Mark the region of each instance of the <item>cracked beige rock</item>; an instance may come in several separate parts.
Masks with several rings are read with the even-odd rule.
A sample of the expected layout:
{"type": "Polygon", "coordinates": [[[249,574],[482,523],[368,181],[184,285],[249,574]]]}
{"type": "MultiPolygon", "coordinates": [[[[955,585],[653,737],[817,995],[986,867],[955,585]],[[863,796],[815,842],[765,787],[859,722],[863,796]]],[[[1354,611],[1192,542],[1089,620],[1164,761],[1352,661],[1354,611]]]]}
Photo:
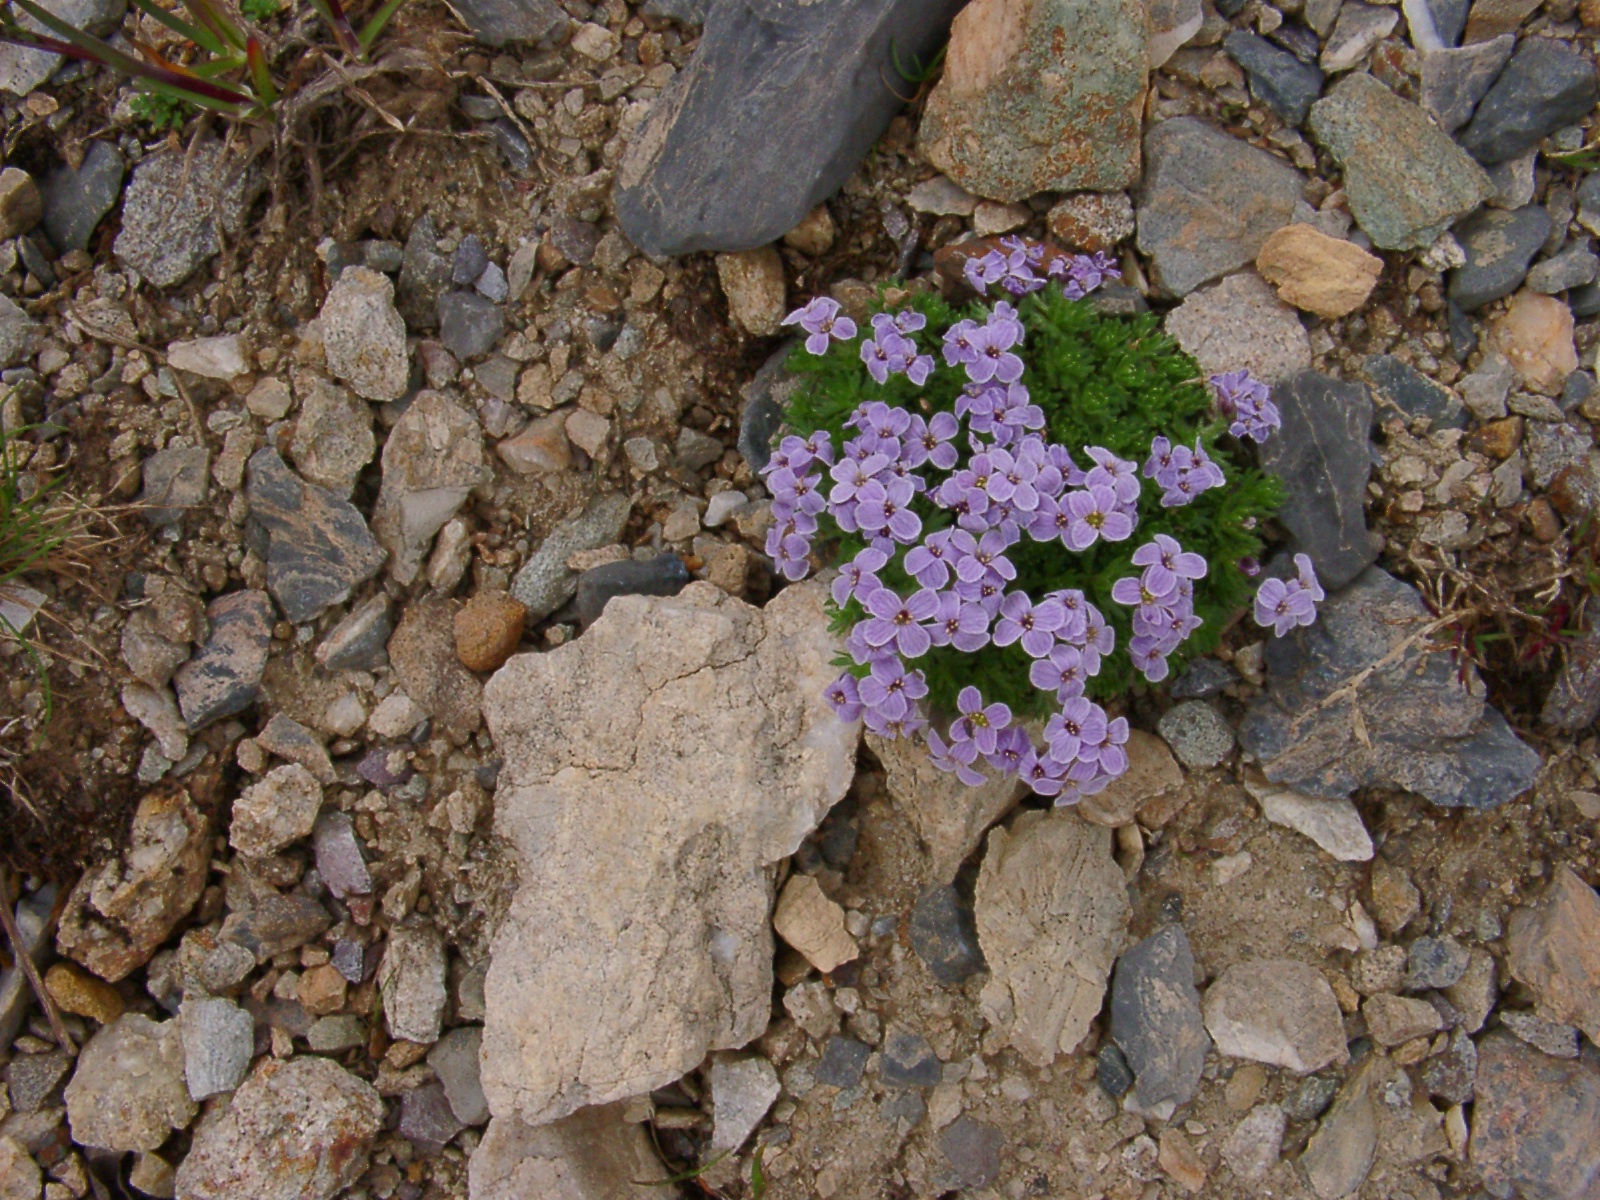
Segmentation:
{"type": "Polygon", "coordinates": [[[1543,1017],[1579,1026],[1591,1040],[1600,1043],[1600,896],[1565,865],[1558,867],[1550,885],[1536,905],[1515,911],[1508,924],[1507,955],[1512,975],[1535,991],[1543,1017]]]}
{"type": "Polygon", "coordinates": [[[930,861],[929,882],[951,883],[965,859],[979,846],[989,828],[1008,813],[1029,790],[1013,776],[991,776],[978,787],[969,787],[953,775],[933,768],[924,737],[886,740],[868,732],[865,743],[886,770],[886,788],[893,803],[908,816],[930,861]]]}
{"type": "Polygon", "coordinates": [[[1110,830],[1087,823],[1068,810],[1026,812],[1008,829],[996,829],[990,834],[975,894],[975,917],[979,940],[992,975],[979,996],[984,1017],[1030,1062],[1041,1068],[1077,1047],[1101,1010],[1109,973],[1126,936],[1130,913],[1126,882],[1112,855],[1110,830]]]}
{"type": "Polygon", "coordinates": [[[1203,1003],[1204,1020],[1219,1053],[1284,1067],[1300,1075],[1348,1060],[1340,1008],[1331,986],[1312,966],[1286,959],[1260,959],[1239,963],[1228,969],[1208,988],[1203,1003]]]}
{"type": "Polygon", "coordinates": [[[779,898],[773,920],[775,932],[825,975],[858,956],[859,949],[845,927],[843,908],[824,894],[816,878],[798,873],[790,878],[779,898]]]}
{"type": "Polygon", "coordinates": [[[1369,297],[1383,269],[1383,261],[1350,242],[1330,236],[1307,224],[1285,226],[1270,235],[1255,259],[1260,276],[1275,287],[1281,299],[1299,309],[1330,318],[1340,318],[1360,308],[1369,297]]]}
{"type": "Polygon", "coordinates": [[[752,608],[702,581],[672,598],[617,596],[581,638],[549,653],[517,655],[489,681],[484,711],[504,765],[496,798],[496,828],[518,854],[520,884],[491,950],[482,1056],[484,1090],[495,1115],[537,1125],[662,1086],[697,1066],[711,1050],[743,1046],[765,1030],[771,1014],[773,872],[844,794],[853,778],[859,727],[838,722],[822,697],[840,647],[823,611],[825,588],[814,582],[786,589],[763,609],[752,608]]]}
{"type": "Polygon", "coordinates": [[[659,1200],[668,1177],[642,1124],[625,1122],[623,1104],[587,1108],[562,1120],[535,1128],[513,1118],[495,1118],[469,1161],[469,1200],[659,1200]]]}

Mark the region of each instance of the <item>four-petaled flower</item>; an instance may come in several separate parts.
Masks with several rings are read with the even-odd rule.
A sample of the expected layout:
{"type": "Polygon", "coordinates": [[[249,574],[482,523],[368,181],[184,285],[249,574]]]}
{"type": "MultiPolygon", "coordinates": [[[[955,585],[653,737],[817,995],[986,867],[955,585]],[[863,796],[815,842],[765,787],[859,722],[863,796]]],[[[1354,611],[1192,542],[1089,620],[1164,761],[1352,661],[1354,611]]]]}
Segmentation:
{"type": "Polygon", "coordinates": [[[798,324],[808,335],[804,346],[811,355],[822,355],[828,351],[831,339],[847,341],[857,336],[857,324],[848,316],[840,315],[841,305],[831,297],[818,297],[789,315],[780,323],[784,325],[798,324]]]}
{"type": "Polygon", "coordinates": [[[890,588],[880,587],[862,598],[870,617],[863,625],[865,641],[874,649],[889,649],[907,658],[916,658],[926,653],[932,645],[931,635],[923,623],[934,617],[939,605],[937,594],[929,589],[923,589],[904,599],[890,588]]]}

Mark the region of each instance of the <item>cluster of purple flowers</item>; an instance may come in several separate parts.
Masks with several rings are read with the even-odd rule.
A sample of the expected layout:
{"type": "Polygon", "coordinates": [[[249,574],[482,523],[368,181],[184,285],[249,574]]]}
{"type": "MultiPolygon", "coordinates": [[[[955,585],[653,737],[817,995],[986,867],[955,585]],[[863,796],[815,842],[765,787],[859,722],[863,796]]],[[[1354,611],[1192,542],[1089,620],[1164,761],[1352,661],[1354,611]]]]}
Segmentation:
{"type": "Polygon", "coordinates": [[[1316,617],[1316,605],[1324,599],[1325,594],[1316,577],[1312,562],[1307,555],[1300,553],[1293,556],[1297,575],[1287,580],[1269,577],[1258,589],[1254,605],[1254,618],[1259,625],[1273,628],[1275,636],[1282,637],[1295,627],[1312,624],[1316,617]]]}
{"type": "Polygon", "coordinates": [[[1268,386],[1252,377],[1246,369],[1211,376],[1210,381],[1215,393],[1217,410],[1230,421],[1229,432],[1233,437],[1246,438],[1261,443],[1275,430],[1281,428],[1281,417],[1275,404],[1270,400],[1268,386]]]}
{"type": "MultiPolygon", "coordinates": [[[[1031,596],[1019,586],[1010,551],[1025,538],[1082,552],[1099,541],[1127,541],[1138,528],[1142,476],[1160,488],[1162,506],[1184,505],[1226,479],[1198,439],[1192,448],[1157,437],[1143,466],[1097,446],[1083,446],[1081,464],[1069,447],[1046,441],[1044,414],[1021,381],[1024,328],[1012,304],[1000,300],[984,321],[960,320],[942,338],[942,358],[968,380],[954,411],[923,416],[877,400],[861,404],[845,424],[855,434],[836,449],[827,433],[784,437],[764,472],[773,501],[767,550],[785,579],[803,578],[821,516],[868,542],[832,582],[832,598],[841,609],[855,600],[864,612],[846,638],[845,647],[864,674],[846,670],[828,688],[828,700],[838,714],[889,738],[926,731],[932,762],[972,785],[984,780],[981,768],[1019,776],[1036,792],[1065,803],[1099,790],[1126,769],[1128,725],[1086,697],[1086,687],[1116,646],[1115,634],[1102,612],[1077,588],[1031,596]],[[919,703],[928,695],[927,679],[912,664],[938,646],[973,653],[989,645],[1018,645],[1030,660],[1029,681],[1059,703],[1038,747],[1005,704],[987,703],[976,687],[963,688],[947,734],[930,728],[919,703]],[[952,523],[926,533],[917,500],[948,512],[952,523]],[[885,583],[883,572],[893,562],[915,583],[906,595],[885,583]]],[[[1152,683],[1168,676],[1168,657],[1202,624],[1194,609],[1194,586],[1208,572],[1207,560],[1160,533],[1133,551],[1140,574],[1117,581],[1111,598],[1133,609],[1129,654],[1152,683]]],[[[875,316],[860,357],[879,384],[901,372],[919,386],[936,367],[911,336],[926,327],[925,317],[909,311],[875,316]]],[[[1256,618],[1281,632],[1312,619],[1322,594],[1303,554],[1297,580],[1268,580],[1256,602],[1256,618]]],[[[1276,423],[1276,411],[1247,373],[1214,379],[1220,406],[1253,437],[1276,423]]],[[[1016,295],[1032,290],[1039,255],[1019,241],[1003,256],[998,251],[967,265],[975,287],[998,283],[1016,295]]],[[[808,332],[807,350],[820,354],[850,335],[834,301],[814,301],[789,318],[808,332]]],[[[1115,267],[1083,257],[1086,266],[1050,268],[1088,290],[1115,267]]]]}
{"type": "Polygon", "coordinates": [[[1063,294],[1070,299],[1081,299],[1097,288],[1107,279],[1121,279],[1121,273],[1110,256],[1102,251],[1091,255],[1054,256],[1046,267],[1044,246],[1014,236],[1001,239],[1001,249],[992,249],[983,255],[968,259],[963,272],[966,282],[981,295],[986,295],[991,287],[997,286],[1014,296],[1022,296],[1041,289],[1052,279],[1063,281],[1063,294]]]}

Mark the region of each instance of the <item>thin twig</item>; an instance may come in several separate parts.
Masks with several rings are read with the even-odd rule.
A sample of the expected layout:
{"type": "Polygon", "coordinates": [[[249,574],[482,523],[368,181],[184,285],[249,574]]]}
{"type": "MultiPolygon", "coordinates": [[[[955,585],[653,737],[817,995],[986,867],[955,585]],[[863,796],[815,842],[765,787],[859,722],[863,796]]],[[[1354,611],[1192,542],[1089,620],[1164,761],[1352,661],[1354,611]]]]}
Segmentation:
{"type": "Polygon", "coordinates": [[[18,965],[28,980],[43,1009],[59,1047],[75,1055],[77,1049],[75,1043],[66,1029],[56,1005],[45,986],[14,917],[10,895],[9,872],[0,874],[0,922],[3,926],[18,965]]]}

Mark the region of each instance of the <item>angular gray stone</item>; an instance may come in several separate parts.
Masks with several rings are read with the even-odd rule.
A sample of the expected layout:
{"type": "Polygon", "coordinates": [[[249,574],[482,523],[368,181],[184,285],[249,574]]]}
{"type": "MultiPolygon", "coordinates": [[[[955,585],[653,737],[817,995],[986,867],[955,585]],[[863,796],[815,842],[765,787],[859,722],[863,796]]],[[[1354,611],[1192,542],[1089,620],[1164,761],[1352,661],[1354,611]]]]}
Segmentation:
{"type": "Polygon", "coordinates": [[[464,362],[486,355],[497,345],[505,330],[505,316],[501,307],[480,294],[470,291],[450,291],[440,296],[438,302],[439,341],[453,354],[464,362]]]}
{"type": "Polygon", "coordinates": [[[1185,1105],[1195,1094],[1211,1042],[1205,1028],[1198,991],[1194,985],[1194,960],[1185,931],[1178,925],[1168,925],[1123,953],[1114,970],[1111,992],[1111,1036],[1134,1074],[1138,1106],[1146,1112],[1164,1104],[1185,1105]]]}
{"type": "Polygon", "coordinates": [[[612,598],[624,595],[675,596],[690,582],[690,574],[683,560],[674,554],[666,553],[644,561],[630,560],[598,566],[584,572],[577,578],[576,603],[581,628],[586,628],[596,620],[612,598]]]}
{"type": "Polygon", "coordinates": [[[1178,760],[1191,769],[1204,769],[1219,766],[1233,749],[1235,735],[1226,720],[1214,706],[1199,700],[1189,700],[1175,705],[1162,716],[1158,724],[1158,732],[1171,748],[1178,760]]]}
{"type": "Polygon", "coordinates": [[[1539,204],[1511,210],[1486,209],[1461,224],[1454,234],[1466,255],[1466,263],[1452,271],[1447,291],[1451,300],[1464,311],[1470,312],[1514,292],[1526,277],[1530,263],[1549,237],[1552,225],[1548,212],[1539,204]]]}
{"type": "MultiPolygon", "coordinates": [[[[6,44],[0,47],[0,90],[21,97],[45,84],[62,64],[62,55],[6,44]]],[[[40,5],[54,16],[81,30],[102,37],[115,32],[127,9],[123,0],[45,0],[40,5]]],[[[31,16],[19,11],[14,15],[23,28],[34,33],[55,37],[55,33],[31,16]]]]}
{"type": "Polygon", "coordinates": [[[1502,1009],[1499,1014],[1500,1025],[1517,1038],[1545,1054],[1557,1059],[1575,1059],[1581,1053],[1581,1034],[1575,1026],[1541,1019],[1531,1012],[1502,1009]]]}
{"type": "Polygon", "coordinates": [[[121,194],[126,163],[120,151],[112,142],[98,141],[90,142],[77,171],[64,163],[45,176],[41,184],[41,193],[44,203],[43,226],[53,245],[61,254],[73,249],[87,250],[93,233],[99,222],[115,205],[121,194]]]}
{"type": "Polygon", "coordinates": [[[387,596],[380,592],[354,609],[340,621],[317,648],[316,659],[326,670],[370,670],[382,665],[386,658],[385,648],[393,629],[392,608],[387,596]]]}
{"type": "Polygon", "coordinates": [[[1145,135],[1145,170],[1137,205],[1139,250],[1152,258],[1156,281],[1171,295],[1182,297],[1207,282],[1252,262],[1269,234],[1290,222],[1301,193],[1301,176],[1291,165],[1197,118],[1181,117],[1159,123],[1145,135]]]}
{"type": "Polygon", "coordinates": [[[135,169],[123,203],[121,227],[112,248],[117,257],[157,288],[171,287],[183,281],[221,248],[218,231],[231,235],[238,232],[253,179],[241,159],[226,157],[221,143],[213,139],[181,150],[163,150],[144,158],[135,169]]]}
{"type": "Polygon", "coordinates": [[[1229,967],[1207,989],[1202,1006],[1206,1027],[1221,1054],[1279,1066],[1302,1075],[1348,1059],[1339,1004],[1329,984],[1315,968],[1301,962],[1284,959],[1251,959],[1229,967]]]}
{"type": "Polygon", "coordinates": [[[296,893],[259,897],[253,909],[229,914],[218,935],[219,940],[233,943],[251,952],[259,964],[281,953],[297,949],[322,933],[332,924],[332,918],[315,899],[296,893]]]}
{"type": "MultiPolygon", "coordinates": [[[[409,380],[409,359],[405,325],[394,303],[394,283],[384,275],[364,266],[351,266],[341,273],[324,300],[319,315],[328,369],[366,399],[382,402],[396,401],[405,394],[409,380]]],[[[302,423],[313,399],[321,399],[315,395],[302,399],[302,423]]],[[[314,419],[323,416],[320,408],[311,408],[314,419]]]]}
{"type": "Polygon", "coordinates": [[[1267,643],[1268,695],[1256,701],[1239,728],[1240,743],[1259,758],[1268,778],[1314,796],[1345,797],[1361,786],[1384,786],[1413,791],[1445,807],[1493,808],[1531,787],[1539,769],[1539,754],[1518,739],[1499,713],[1485,704],[1475,670],[1463,669],[1419,633],[1432,619],[1416,590],[1373,566],[1322,605],[1316,623],[1267,643]],[[1355,689],[1324,704],[1338,690],[1353,683],[1355,689]]]}
{"type": "Polygon", "coordinates": [[[334,493],[298,478],[272,448],[263,448],[248,459],[246,492],[252,520],[267,534],[267,587],[291,622],[309,622],[330,607],[347,601],[355,587],[376,575],[386,557],[356,507],[334,493]]]}
{"type": "Polygon", "coordinates": [[[415,333],[438,328],[438,301],[451,282],[451,260],[437,251],[438,232],[430,215],[424,214],[413,223],[402,253],[402,265],[397,281],[396,305],[408,328],[415,333]]]}
{"type": "Polygon", "coordinates": [[[7,367],[13,366],[31,356],[37,349],[39,340],[43,330],[24,310],[8,297],[0,297],[0,366],[7,367]]]}
{"type": "Polygon", "coordinates": [[[1314,138],[1328,150],[1343,169],[1350,211],[1375,245],[1385,249],[1422,249],[1432,244],[1456,219],[1469,213],[1493,193],[1487,174],[1426,116],[1420,107],[1396,95],[1371,75],[1352,74],[1312,107],[1308,126],[1314,138]]]}
{"type": "Polygon", "coordinates": [[[1369,5],[1357,0],[1345,0],[1319,59],[1319,65],[1330,74],[1345,71],[1357,65],[1375,45],[1390,34],[1398,23],[1399,15],[1394,6],[1369,5]]]}
{"type": "Polygon", "coordinates": [[[1525,37],[1477,108],[1471,121],[1459,136],[1460,145],[1481,162],[1490,165],[1510,160],[1537,146],[1545,136],[1588,115],[1600,99],[1600,86],[1592,62],[1570,46],[1548,37],[1525,37]]]}
{"type": "Polygon", "coordinates": [[[480,1052],[482,1032],[481,1026],[464,1026],[447,1031],[427,1054],[427,1062],[438,1077],[454,1115],[465,1126],[476,1126],[487,1123],[490,1113],[480,1079],[480,1052]]]}
{"type": "Polygon", "coordinates": [[[192,733],[217,720],[244,711],[256,698],[267,659],[275,617],[267,593],[244,589],[215,599],[206,610],[210,631],[204,645],[174,673],[173,683],[184,718],[192,733]]]}
{"type": "Polygon", "coordinates": [[[479,43],[498,48],[514,42],[540,42],[570,25],[570,20],[553,0],[458,0],[453,6],[479,43]]]}
{"type": "Polygon", "coordinates": [[[1338,1097],[1309,1142],[1299,1161],[1318,1200],[1339,1200],[1358,1192],[1371,1170],[1378,1145],[1379,1117],[1374,1094],[1392,1068],[1381,1055],[1372,1054],[1360,1064],[1340,1090],[1338,1097]]]}
{"type": "Polygon", "coordinates": [[[1408,419],[1425,418],[1436,428],[1465,428],[1467,419],[1463,404],[1450,391],[1394,356],[1385,354],[1368,356],[1360,365],[1360,373],[1371,389],[1380,420],[1386,411],[1397,410],[1408,419]]]}
{"type": "Polygon", "coordinates": [[[536,1197],[552,1200],[659,1200],[669,1175],[653,1148],[645,1125],[624,1121],[624,1104],[588,1107],[564,1119],[535,1127],[504,1115],[492,1121],[469,1163],[469,1200],[531,1200],[536,1197]]]}
{"type": "Polygon", "coordinates": [[[1405,986],[1408,991],[1420,991],[1447,988],[1459,982],[1469,965],[1470,952],[1449,936],[1416,938],[1408,949],[1407,968],[1405,986]]]}
{"type": "Polygon", "coordinates": [[[1504,34],[1494,39],[1454,49],[1443,49],[1425,54],[1422,59],[1421,104],[1446,133],[1454,133],[1469,122],[1478,105],[1510,57],[1516,40],[1513,34],[1504,34]]]}
{"type": "Polygon", "coordinates": [[[438,1040],[444,1007],[447,1000],[445,948],[440,933],[432,925],[399,927],[392,930],[377,976],[391,1036],[429,1045],[438,1040]]]}
{"type": "Polygon", "coordinates": [[[382,483],[372,517],[372,533],[391,556],[390,575],[404,585],[417,578],[437,532],[455,515],[473,491],[493,478],[484,456],[482,427],[474,415],[443,393],[425,389],[417,394],[392,430],[382,452],[382,483]]]}
{"type": "Polygon", "coordinates": [[[842,1090],[852,1088],[859,1082],[872,1051],[870,1047],[852,1038],[835,1034],[827,1040],[814,1071],[814,1076],[817,1083],[838,1088],[842,1090]]]}
{"type": "Polygon", "coordinates": [[[997,201],[1016,202],[1043,191],[1112,191],[1132,185],[1139,173],[1139,141],[1149,59],[1150,23],[1141,0],[979,0],[956,16],[941,77],[926,100],[919,129],[919,150],[929,162],[970,193],[997,201]]]}
{"type": "Polygon", "coordinates": [[[714,1054],[709,1079],[714,1115],[714,1124],[710,1146],[712,1153],[731,1152],[740,1148],[768,1112],[781,1090],[776,1071],[771,1062],[758,1055],[714,1054]]]}
{"type": "Polygon", "coordinates": [[[442,1085],[436,1081],[405,1092],[401,1098],[400,1115],[397,1127],[399,1133],[426,1154],[436,1154],[465,1127],[452,1110],[442,1085]]]}
{"type": "Polygon", "coordinates": [[[191,996],[184,999],[178,1020],[184,1051],[184,1069],[189,1095],[196,1101],[235,1090],[249,1072],[254,1046],[254,1020],[248,1012],[226,999],[191,996]]]}
{"type": "Polygon", "coordinates": [[[891,1026],[885,1034],[880,1061],[879,1072],[884,1084],[891,1087],[933,1087],[940,1083],[942,1076],[942,1065],[931,1045],[923,1035],[902,1027],[891,1026]]]}
{"type": "Polygon", "coordinates": [[[372,879],[349,815],[338,811],[328,811],[320,817],[313,832],[313,844],[318,874],[335,897],[341,899],[350,894],[365,895],[372,892],[372,879]]]}
{"type": "Polygon", "coordinates": [[[770,461],[774,438],[782,426],[785,407],[802,380],[783,369],[788,355],[798,343],[791,341],[770,356],[749,383],[740,390],[744,400],[737,443],[739,451],[753,471],[760,471],[770,461]]]}
{"type": "Polygon", "coordinates": [[[4,1076],[12,1111],[26,1114],[36,1112],[50,1101],[72,1068],[74,1059],[62,1050],[40,1054],[19,1054],[6,1066],[4,1076]]]}
{"type": "Polygon", "coordinates": [[[944,984],[956,984],[985,968],[985,962],[978,941],[972,910],[952,885],[937,884],[925,890],[919,897],[911,915],[909,930],[912,946],[936,980],[944,984]]]}
{"type": "Polygon", "coordinates": [[[208,450],[201,446],[168,448],[151,455],[143,464],[143,489],[138,499],[144,518],[160,529],[179,525],[190,510],[203,504],[208,497],[210,456],[208,450]]]}
{"type": "Polygon", "coordinates": [[[1224,49],[1246,74],[1254,97],[1271,109],[1291,125],[1298,126],[1305,120],[1311,105],[1320,95],[1324,81],[1324,73],[1314,65],[1304,62],[1286,50],[1274,46],[1258,35],[1244,30],[1234,30],[1223,40],[1224,49]]]}
{"type": "Polygon", "coordinates": [[[510,587],[512,597],[528,607],[528,621],[543,620],[573,596],[577,589],[578,574],[567,567],[567,559],[573,554],[616,542],[621,536],[632,507],[630,499],[624,494],[612,493],[596,497],[582,513],[563,522],[551,531],[532,558],[519,570],[510,587]]]}
{"type": "Polygon", "coordinates": [[[1534,266],[1528,273],[1527,285],[1533,291],[1545,294],[1555,294],[1591,283],[1600,271],[1600,261],[1586,240],[1570,243],[1556,254],[1534,266]]]}
{"type": "Polygon", "coordinates": [[[1272,389],[1282,420],[1282,428],[1257,450],[1264,468],[1291,482],[1279,519],[1294,538],[1293,549],[1311,556],[1322,585],[1329,590],[1342,588],[1378,557],[1367,530],[1364,506],[1371,467],[1369,433],[1372,422],[1372,404],[1366,388],[1358,383],[1339,381],[1315,371],[1305,371],[1272,389]]]}
{"type": "Polygon", "coordinates": [[[961,1116],[938,1135],[937,1142],[940,1150],[963,1185],[973,1189],[985,1188],[997,1179],[1002,1168],[1001,1153],[1006,1140],[999,1129],[979,1122],[970,1116],[961,1116]]]}
{"type": "Polygon", "coordinates": [[[1593,1195],[1600,1172],[1600,1140],[1593,1133],[1600,1125],[1600,1064],[1592,1054],[1566,1062],[1548,1057],[1502,1033],[1491,1033],[1480,1042],[1469,1156],[1492,1194],[1584,1200],[1593,1195]]]}
{"type": "Polygon", "coordinates": [[[632,139],[617,174],[615,209],[621,227],[635,245],[651,255],[754,249],[779,239],[848,178],[901,105],[907,86],[896,78],[890,43],[903,64],[930,62],[963,0],[846,0],[820,7],[802,0],[769,0],[760,7],[721,4],[711,10],[695,55],[654,104],[632,139]]]}

